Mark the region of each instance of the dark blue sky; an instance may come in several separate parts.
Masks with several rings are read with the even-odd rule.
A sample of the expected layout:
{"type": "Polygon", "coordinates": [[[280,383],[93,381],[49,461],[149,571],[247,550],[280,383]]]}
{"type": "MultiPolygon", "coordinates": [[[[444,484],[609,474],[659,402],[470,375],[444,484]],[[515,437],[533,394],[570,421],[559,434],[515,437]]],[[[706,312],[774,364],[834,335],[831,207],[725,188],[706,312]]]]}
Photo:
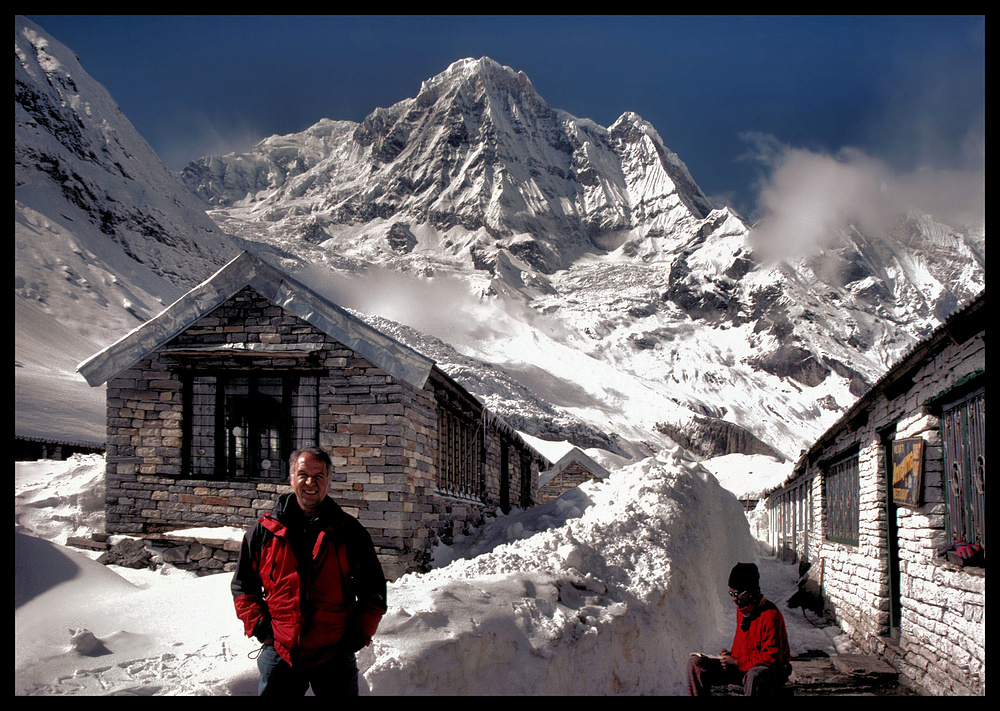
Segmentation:
{"type": "Polygon", "coordinates": [[[908,172],[926,164],[936,168],[964,168],[970,134],[985,135],[985,18],[981,16],[81,16],[31,15],[31,19],[77,53],[85,70],[106,87],[135,126],[172,170],[201,155],[244,149],[265,136],[300,131],[322,118],[361,120],[372,110],[416,95],[422,82],[460,58],[486,56],[526,73],[541,96],[554,107],[608,126],[625,111],[634,111],[654,125],[668,147],[684,159],[697,183],[711,196],[726,197],[748,216],[754,211],[755,183],[763,165],[746,157],[757,146],[747,135],[765,135],[778,144],[832,154],[850,146],[908,172]]]}

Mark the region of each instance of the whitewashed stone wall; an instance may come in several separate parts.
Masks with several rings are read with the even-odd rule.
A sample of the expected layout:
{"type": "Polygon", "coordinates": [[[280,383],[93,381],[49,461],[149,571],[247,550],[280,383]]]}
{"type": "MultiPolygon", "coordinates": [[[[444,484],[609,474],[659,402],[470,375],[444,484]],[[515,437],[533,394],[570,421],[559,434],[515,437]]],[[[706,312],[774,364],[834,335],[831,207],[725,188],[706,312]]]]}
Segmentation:
{"type": "MultiPolygon", "coordinates": [[[[823,476],[815,464],[804,475],[816,475],[812,483],[814,524],[809,532],[808,549],[814,577],[822,577],[822,588],[828,607],[846,633],[866,652],[878,654],[890,661],[911,684],[933,695],[985,695],[985,568],[961,568],[936,555],[946,543],[943,456],[939,418],[925,404],[971,376],[985,372],[985,333],[981,332],[959,344],[952,343],[922,364],[912,376],[913,386],[888,398],[883,392],[869,405],[868,419],[854,418],[855,430],[844,425],[811,461],[820,462],[857,447],[859,463],[860,506],[858,546],[831,542],[824,536],[823,476]],[[893,439],[916,437],[924,439],[923,502],[919,508],[896,507],[896,516],[900,577],[901,614],[899,640],[889,638],[890,602],[885,466],[880,432],[895,426],[893,439]]],[[[777,548],[783,538],[774,523],[781,519],[778,510],[769,511],[772,544],[777,548]]],[[[799,556],[806,550],[803,540],[799,542],[799,556]]]]}

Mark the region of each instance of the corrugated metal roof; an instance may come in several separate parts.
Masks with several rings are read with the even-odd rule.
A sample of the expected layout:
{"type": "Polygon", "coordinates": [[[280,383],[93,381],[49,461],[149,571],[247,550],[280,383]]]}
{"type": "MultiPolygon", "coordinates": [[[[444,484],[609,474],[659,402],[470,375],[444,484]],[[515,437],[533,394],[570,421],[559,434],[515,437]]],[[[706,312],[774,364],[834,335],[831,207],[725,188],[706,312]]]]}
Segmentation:
{"type": "Polygon", "coordinates": [[[209,278],[176,301],[156,316],[80,364],[77,368],[91,386],[100,385],[132,366],[244,288],[249,286],[271,302],[304,320],[396,378],[422,389],[434,365],[434,361],[380,332],[319,295],[301,283],[250,253],[243,252],[209,278]]]}

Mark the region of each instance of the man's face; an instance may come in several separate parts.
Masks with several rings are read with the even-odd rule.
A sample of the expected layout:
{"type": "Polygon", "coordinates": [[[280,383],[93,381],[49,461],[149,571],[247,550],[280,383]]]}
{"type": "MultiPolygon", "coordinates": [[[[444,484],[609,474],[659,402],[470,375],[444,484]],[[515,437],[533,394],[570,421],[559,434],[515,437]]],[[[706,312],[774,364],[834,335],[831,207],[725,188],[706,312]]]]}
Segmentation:
{"type": "Polygon", "coordinates": [[[324,463],[309,454],[303,454],[296,459],[290,477],[290,483],[300,508],[307,514],[314,513],[322,500],[326,497],[329,487],[329,474],[324,463]]]}
{"type": "Polygon", "coordinates": [[[744,607],[749,604],[752,598],[751,591],[740,591],[730,587],[729,590],[731,598],[737,606],[744,607]]]}

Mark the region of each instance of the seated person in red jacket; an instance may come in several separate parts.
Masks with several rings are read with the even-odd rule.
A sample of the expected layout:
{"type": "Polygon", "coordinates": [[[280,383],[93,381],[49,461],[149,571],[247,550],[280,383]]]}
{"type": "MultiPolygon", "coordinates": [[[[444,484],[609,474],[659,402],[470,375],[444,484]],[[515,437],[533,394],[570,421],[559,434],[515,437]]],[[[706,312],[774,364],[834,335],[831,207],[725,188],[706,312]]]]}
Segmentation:
{"type": "Polygon", "coordinates": [[[774,604],[763,597],[760,590],[758,569],[753,563],[738,563],[732,570],[729,581],[730,595],[737,607],[737,627],[731,650],[722,650],[718,657],[693,654],[689,662],[688,687],[690,696],[710,695],[710,686],[717,684],[742,684],[746,696],[768,695],[783,687],[791,672],[790,650],[783,616],[774,604]]]}

